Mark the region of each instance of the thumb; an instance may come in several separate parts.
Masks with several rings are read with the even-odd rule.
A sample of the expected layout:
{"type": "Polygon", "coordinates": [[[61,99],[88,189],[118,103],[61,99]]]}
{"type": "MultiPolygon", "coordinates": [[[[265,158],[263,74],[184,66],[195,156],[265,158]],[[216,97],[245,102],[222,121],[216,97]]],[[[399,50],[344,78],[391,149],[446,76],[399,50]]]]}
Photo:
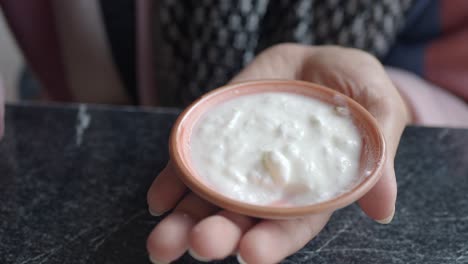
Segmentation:
{"type": "Polygon", "coordinates": [[[395,205],[397,194],[397,187],[394,168],[394,159],[403,129],[410,119],[410,113],[400,95],[380,63],[373,56],[358,50],[331,47],[325,48],[312,59],[308,61],[304,69],[309,80],[335,89],[350,96],[367,109],[375,118],[386,140],[386,158],[381,177],[371,190],[361,198],[358,202],[365,213],[371,218],[381,223],[388,223],[392,220],[395,210],[395,205]]]}
{"type": "Polygon", "coordinates": [[[235,77],[231,82],[236,82],[260,79],[296,79],[315,82],[335,89],[351,96],[367,109],[376,119],[387,143],[386,162],[380,179],[374,187],[359,200],[359,204],[365,213],[370,217],[381,223],[389,223],[392,219],[394,214],[397,189],[393,164],[400,137],[406,124],[409,120],[409,113],[404,102],[379,62],[371,56],[354,50],[330,47],[326,48],[306,47],[293,44],[281,44],[265,50],[250,64],[235,77]]]}
{"type": "Polygon", "coordinates": [[[409,119],[409,114],[404,103],[396,90],[392,89],[395,93],[392,100],[383,100],[376,106],[369,107],[368,110],[376,119],[386,140],[387,150],[386,159],[381,178],[373,188],[365,195],[358,202],[363,211],[371,218],[382,224],[387,224],[392,221],[395,211],[395,205],[397,194],[397,189],[395,172],[394,167],[394,160],[400,139],[402,133],[409,119]]]}

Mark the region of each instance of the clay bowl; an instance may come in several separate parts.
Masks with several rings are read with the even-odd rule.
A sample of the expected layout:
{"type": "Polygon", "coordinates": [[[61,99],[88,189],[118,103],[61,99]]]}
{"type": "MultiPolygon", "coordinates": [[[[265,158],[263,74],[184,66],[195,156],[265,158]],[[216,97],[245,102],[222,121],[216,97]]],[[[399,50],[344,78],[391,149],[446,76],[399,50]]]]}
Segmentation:
{"type": "Polygon", "coordinates": [[[274,219],[294,218],[306,215],[333,211],[344,207],[356,201],[372,188],[379,179],[386,155],[384,138],[373,116],[359,104],[350,98],[334,90],[312,83],[288,80],[264,80],[239,83],[224,86],[210,92],[200,98],[190,105],[178,118],[172,129],[169,148],[171,161],[176,172],[182,181],[196,194],[219,207],[242,214],[254,217],[274,219]],[[335,106],[346,106],[349,110],[351,118],[361,134],[362,140],[359,175],[359,179],[353,187],[332,199],[304,206],[267,206],[250,204],[229,198],[206,184],[192,165],[190,142],[191,134],[197,123],[204,114],[217,105],[240,96],[245,96],[266,92],[283,92],[296,94],[317,99],[335,106]]]}

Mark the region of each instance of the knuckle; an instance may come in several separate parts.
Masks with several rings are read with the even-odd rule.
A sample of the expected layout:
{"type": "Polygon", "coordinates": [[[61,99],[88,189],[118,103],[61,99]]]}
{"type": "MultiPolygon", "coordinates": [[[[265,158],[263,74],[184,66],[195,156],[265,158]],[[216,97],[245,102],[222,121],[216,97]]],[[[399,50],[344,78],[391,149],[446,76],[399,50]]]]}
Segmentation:
{"type": "Polygon", "coordinates": [[[356,59],[358,63],[365,63],[371,65],[377,66],[381,66],[382,65],[378,59],[373,55],[372,54],[362,50],[354,48],[343,48],[344,50],[344,52],[348,53],[350,56],[356,59]]]}
{"type": "Polygon", "coordinates": [[[309,48],[311,47],[295,43],[279,43],[281,44],[276,44],[268,48],[261,53],[264,54],[293,54],[302,53],[309,48]]]}
{"type": "Polygon", "coordinates": [[[351,61],[355,65],[365,66],[368,65],[374,67],[372,68],[378,67],[384,69],[381,63],[374,55],[363,50],[358,49],[354,48],[341,46],[331,45],[322,46],[326,54],[333,56],[338,56],[346,58],[351,61]]]}

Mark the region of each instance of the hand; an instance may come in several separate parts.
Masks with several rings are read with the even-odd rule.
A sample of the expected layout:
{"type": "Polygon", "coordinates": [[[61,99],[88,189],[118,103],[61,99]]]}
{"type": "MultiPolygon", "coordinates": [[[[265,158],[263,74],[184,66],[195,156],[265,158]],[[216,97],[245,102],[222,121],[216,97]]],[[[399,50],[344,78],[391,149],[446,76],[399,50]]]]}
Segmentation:
{"type": "MultiPolygon", "coordinates": [[[[154,214],[159,215],[175,207],[174,211],[161,221],[148,237],[147,246],[150,256],[154,261],[169,262],[178,258],[188,249],[192,256],[201,260],[221,259],[236,253],[245,263],[275,263],[300,249],[309,241],[326,225],[331,213],[318,214],[292,220],[259,220],[220,209],[190,192],[174,173],[170,162],[154,181],[148,193],[149,210],[154,214]]],[[[359,205],[368,216],[382,223],[390,222],[394,214],[397,189],[393,164],[394,158],[402,131],[409,120],[409,114],[403,101],[379,62],[368,54],[357,50],[335,47],[314,47],[291,44],[283,44],[270,48],[262,53],[249,65],[234,78],[232,82],[260,79],[297,79],[321,84],[335,89],[353,98],[367,109],[376,119],[386,139],[388,152],[383,174],[378,183],[363,197],[359,200],[359,205]]]]}

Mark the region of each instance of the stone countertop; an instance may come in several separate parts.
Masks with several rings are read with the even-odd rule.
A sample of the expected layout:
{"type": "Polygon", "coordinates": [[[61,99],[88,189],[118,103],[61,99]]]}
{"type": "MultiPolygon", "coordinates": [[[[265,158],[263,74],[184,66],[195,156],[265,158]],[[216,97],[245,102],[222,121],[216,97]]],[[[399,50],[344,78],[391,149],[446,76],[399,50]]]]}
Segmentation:
{"type": "MultiPolygon", "coordinates": [[[[168,159],[167,142],[170,128],[178,113],[178,109],[152,109],[120,108],[80,105],[69,106],[55,105],[20,104],[6,106],[6,134],[0,145],[0,263],[148,263],[145,247],[146,236],[159,219],[148,215],[145,197],[147,189],[157,172],[162,169],[168,159]]],[[[395,220],[389,225],[380,225],[370,220],[354,205],[336,212],[324,230],[302,250],[287,259],[283,263],[468,263],[468,130],[439,128],[408,127],[403,136],[396,160],[396,168],[399,190],[395,220]]],[[[186,254],[178,263],[197,263],[186,254]]],[[[235,259],[228,259],[220,263],[236,263],[235,259]]]]}

